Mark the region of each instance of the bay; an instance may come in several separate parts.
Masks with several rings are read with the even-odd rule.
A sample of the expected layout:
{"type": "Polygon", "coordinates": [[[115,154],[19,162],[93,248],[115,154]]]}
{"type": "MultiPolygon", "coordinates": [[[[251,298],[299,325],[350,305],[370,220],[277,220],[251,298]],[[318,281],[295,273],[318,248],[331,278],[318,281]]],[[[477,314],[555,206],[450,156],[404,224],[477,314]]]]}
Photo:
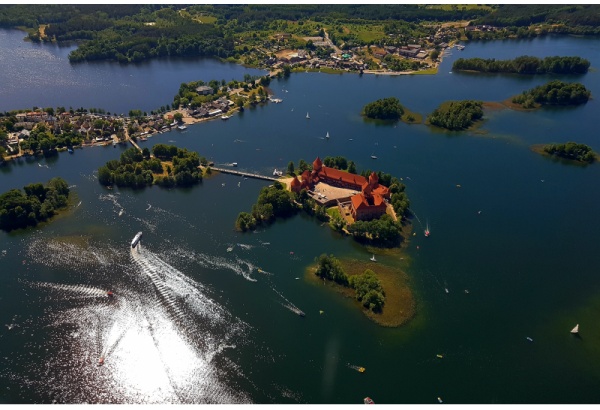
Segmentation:
{"type": "MultiPolygon", "coordinates": [[[[341,155],[356,162],[358,169],[377,169],[403,178],[415,214],[414,231],[404,258],[378,255],[379,262],[407,269],[417,301],[417,315],[408,325],[392,329],[379,327],[361,314],[352,302],[304,279],[305,269],[320,253],[363,259],[371,257],[367,250],[302,215],[244,235],[232,229],[238,212],[249,211],[265,182],[219,174],[188,190],[108,190],[98,185],[94,171],[125,148],[86,148],[48,160],[23,161],[0,170],[0,192],[60,175],[68,181],[77,197],[70,213],[35,229],[0,235],[0,325],[0,359],[1,401],[9,403],[94,402],[133,403],[359,403],[367,395],[377,403],[401,404],[454,403],[598,403],[600,332],[596,325],[600,307],[598,187],[600,169],[597,164],[584,167],[555,162],[529,151],[529,144],[575,140],[600,151],[594,119],[599,110],[596,98],[581,107],[523,112],[505,110],[488,113],[479,133],[444,133],[419,125],[377,125],[363,121],[359,114],[365,103],[394,95],[411,110],[426,115],[446,100],[473,99],[501,101],[552,78],[581,82],[595,95],[600,92],[598,40],[570,37],[547,37],[533,40],[474,43],[446,58],[435,76],[371,76],[294,73],[289,79],[272,81],[270,88],[284,102],[252,108],[227,120],[204,123],[150,138],[143,147],[163,142],[194,150],[219,164],[238,162],[238,169],[268,174],[294,160],[341,155]],[[591,60],[593,70],[580,77],[522,77],[450,73],[453,60],[459,57],[510,58],[525,55],[577,55],[591,60]],[[140,253],[131,252],[129,243],[137,231],[144,231],[140,253]],[[292,304],[307,313],[302,319],[287,308],[292,304]],[[113,289],[116,299],[109,304],[102,291],[113,289]],[[581,338],[568,333],[579,322],[581,338]],[[347,365],[365,366],[366,373],[358,373],[347,365]],[[421,235],[427,220],[432,237],[421,235]],[[106,358],[104,366],[96,366],[101,354],[106,358]]],[[[135,67],[115,66],[116,75],[134,74],[135,67]]],[[[113,99],[106,89],[88,102],[113,99]]],[[[147,95],[148,110],[163,102],[147,95]]],[[[233,75],[242,77],[247,70],[239,66],[233,75]]],[[[175,75],[173,94],[182,80],[175,75]]],[[[91,70],[96,64],[84,64],[80,70],[91,70]]]]}

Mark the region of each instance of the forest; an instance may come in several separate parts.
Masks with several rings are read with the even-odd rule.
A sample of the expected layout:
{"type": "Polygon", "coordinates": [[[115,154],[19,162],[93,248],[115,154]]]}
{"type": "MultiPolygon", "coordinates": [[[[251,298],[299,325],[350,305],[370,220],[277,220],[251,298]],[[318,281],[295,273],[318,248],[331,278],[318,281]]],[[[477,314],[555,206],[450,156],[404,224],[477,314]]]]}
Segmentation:
{"type": "Polygon", "coordinates": [[[366,104],[363,110],[363,115],[368,118],[386,120],[399,120],[404,113],[404,107],[400,103],[398,99],[394,97],[388,97],[390,98],[385,98],[366,104]]]}
{"type": "Polygon", "coordinates": [[[59,177],[51,179],[45,186],[41,183],[33,183],[25,186],[22,191],[19,189],[12,189],[0,195],[0,229],[7,231],[26,227],[35,226],[39,223],[47,220],[56,214],[58,210],[67,207],[70,190],[66,181],[59,177]]]}
{"type": "MultiPolygon", "coordinates": [[[[79,47],[68,56],[71,62],[107,60],[129,63],[169,56],[206,56],[232,60],[258,63],[261,58],[267,58],[274,44],[271,36],[278,32],[289,32],[299,37],[290,39],[289,46],[295,48],[308,46],[300,36],[321,35],[326,27],[334,44],[345,47],[381,43],[391,39],[405,43],[413,39],[427,38],[435,33],[435,26],[443,22],[462,21],[497,26],[499,30],[490,32],[478,31],[466,31],[467,38],[498,38],[535,36],[550,33],[577,34],[599,34],[598,5],[567,6],[541,5],[478,5],[474,7],[448,6],[431,6],[407,4],[339,4],[299,5],[272,4],[266,5],[186,5],[164,4],[66,5],[38,5],[15,4],[0,6],[0,27],[20,28],[27,31],[29,40],[36,42],[76,43],[79,47]]],[[[387,64],[395,70],[415,69],[418,63],[388,58],[387,64]]]]}
{"type": "Polygon", "coordinates": [[[427,120],[430,124],[436,126],[450,130],[462,130],[468,128],[476,121],[483,117],[482,101],[463,100],[462,101],[451,101],[442,104],[430,114],[427,120]]]}
{"type": "Polygon", "coordinates": [[[559,80],[555,80],[526,91],[519,95],[512,98],[512,102],[520,105],[524,108],[535,108],[541,105],[577,105],[587,103],[592,93],[584,87],[581,83],[566,83],[559,80]]]}
{"type": "Polygon", "coordinates": [[[529,56],[521,56],[511,60],[504,60],[473,58],[466,59],[462,58],[457,59],[453,64],[452,69],[456,71],[464,70],[491,73],[543,74],[582,74],[587,73],[590,65],[589,61],[580,57],[562,57],[556,56],[552,57],[540,58],[529,56]]]}
{"type": "Polygon", "coordinates": [[[380,313],[384,307],[385,301],[385,294],[381,282],[374,271],[370,269],[366,269],[362,274],[348,276],[339,260],[332,255],[322,254],[317,259],[317,266],[315,275],[325,280],[332,281],[342,286],[351,288],[355,290],[355,298],[366,308],[376,313],[380,313]]]}
{"type": "Polygon", "coordinates": [[[568,143],[554,144],[548,144],[544,146],[543,151],[548,154],[558,157],[581,162],[591,163],[595,161],[596,155],[588,145],[571,142],[566,142],[568,143]]]}
{"type": "Polygon", "coordinates": [[[121,187],[142,188],[154,184],[164,187],[186,187],[202,182],[202,173],[198,167],[200,163],[200,158],[196,152],[190,152],[185,149],[180,149],[174,146],[169,146],[162,144],[158,144],[153,147],[152,152],[155,158],[151,158],[150,151],[146,148],[141,152],[134,148],[130,148],[122,153],[119,160],[111,160],[97,170],[99,183],[105,186],[115,185],[121,187]]]}

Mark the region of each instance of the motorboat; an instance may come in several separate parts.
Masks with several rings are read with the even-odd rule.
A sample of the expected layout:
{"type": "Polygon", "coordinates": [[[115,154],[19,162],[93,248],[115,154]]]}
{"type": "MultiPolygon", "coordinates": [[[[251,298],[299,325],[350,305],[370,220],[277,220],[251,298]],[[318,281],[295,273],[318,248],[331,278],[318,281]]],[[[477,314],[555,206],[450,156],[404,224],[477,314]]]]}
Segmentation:
{"type": "Polygon", "coordinates": [[[231,118],[231,116],[223,115],[221,117],[222,120],[229,120],[227,119],[231,118]]]}
{"type": "Polygon", "coordinates": [[[365,397],[363,400],[364,404],[375,404],[373,400],[369,397],[365,397]]]}
{"type": "Polygon", "coordinates": [[[186,130],[187,128],[187,126],[185,125],[181,125],[177,127],[177,129],[182,130],[186,130]]]}
{"type": "Polygon", "coordinates": [[[142,233],[141,231],[136,234],[131,243],[131,247],[134,248],[136,247],[141,239],[142,235],[142,233]]]}

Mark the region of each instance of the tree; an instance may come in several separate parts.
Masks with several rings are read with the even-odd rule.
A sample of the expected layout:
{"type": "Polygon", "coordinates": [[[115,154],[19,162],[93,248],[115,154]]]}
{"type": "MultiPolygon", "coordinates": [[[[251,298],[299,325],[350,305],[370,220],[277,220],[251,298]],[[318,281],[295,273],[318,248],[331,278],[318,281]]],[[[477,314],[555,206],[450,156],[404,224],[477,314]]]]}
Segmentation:
{"type": "Polygon", "coordinates": [[[294,165],[293,161],[290,161],[288,164],[287,169],[287,173],[290,175],[295,175],[294,172],[294,165]]]}
{"type": "Polygon", "coordinates": [[[183,114],[179,112],[176,112],[173,116],[175,121],[180,122],[183,120],[183,114]]]}
{"type": "Polygon", "coordinates": [[[335,281],[337,283],[345,286],[348,285],[348,277],[342,266],[338,259],[337,259],[332,255],[321,254],[317,260],[317,268],[315,272],[316,275],[324,279],[335,281]]]}

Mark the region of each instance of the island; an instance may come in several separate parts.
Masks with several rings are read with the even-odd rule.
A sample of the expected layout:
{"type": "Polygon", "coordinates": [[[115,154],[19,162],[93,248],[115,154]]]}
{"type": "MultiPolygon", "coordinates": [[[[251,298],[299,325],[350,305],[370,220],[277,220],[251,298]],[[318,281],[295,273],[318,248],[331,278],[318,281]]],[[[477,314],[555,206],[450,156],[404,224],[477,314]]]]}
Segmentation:
{"type": "Polygon", "coordinates": [[[362,115],[367,119],[384,120],[396,121],[399,119],[407,123],[419,123],[423,120],[420,115],[409,111],[403,106],[397,98],[393,97],[388,97],[366,104],[362,111],[362,115]]]}
{"type": "Polygon", "coordinates": [[[308,282],[317,285],[326,284],[333,291],[345,297],[354,299],[357,307],[371,320],[384,327],[397,327],[403,325],[413,318],[416,311],[416,303],[409,285],[409,279],[405,272],[398,268],[391,267],[378,262],[368,260],[364,261],[353,259],[339,259],[332,255],[323,254],[315,259],[315,264],[308,267],[305,276],[308,282]]]}
{"type": "Polygon", "coordinates": [[[533,151],[543,155],[551,156],[551,157],[563,159],[577,163],[590,164],[600,159],[600,156],[596,153],[588,146],[584,144],[573,142],[566,142],[568,143],[550,144],[538,144],[531,147],[533,151]]]}
{"type": "MultiPolygon", "coordinates": [[[[168,146],[164,144],[156,144],[152,150],[152,155],[146,147],[141,151],[135,148],[130,148],[122,153],[119,160],[113,160],[109,161],[98,169],[98,182],[105,186],[115,185],[120,187],[143,188],[154,184],[164,187],[186,187],[202,182],[202,172],[199,168],[201,160],[196,152],[190,152],[185,149],[180,149],[175,146],[168,146]]],[[[207,162],[204,158],[201,162],[207,162]]]]}
{"type": "Polygon", "coordinates": [[[533,109],[538,108],[544,105],[578,105],[586,103],[590,99],[591,92],[584,87],[581,83],[566,83],[559,80],[555,80],[526,91],[519,95],[512,98],[511,103],[524,109],[533,109]]]}
{"type": "Polygon", "coordinates": [[[47,221],[61,210],[67,207],[69,198],[70,191],[67,182],[59,177],[50,180],[44,185],[41,183],[34,183],[24,186],[23,191],[19,189],[12,189],[0,195],[0,229],[7,231],[35,226],[41,222],[47,221]]]}
{"type": "Polygon", "coordinates": [[[590,65],[589,61],[580,57],[558,57],[560,56],[547,57],[542,59],[530,56],[521,56],[511,60],[504,60],[473,58],[466,59],[462,58],[457,59],[453,64],[452,71],[467,71],[489,73],[505,73],[528,74],[582,74],[587,73],[590,65]]]}
{"type": "Polygon", "coordinates": [[[467,100],[461,101],[451,101],[443,103],[428,116],[426,122],[431,125],[450,130],[463,130],[468,128],[483,117],[483,103],[479,101],[467,100]]]}
{"type": "MultiPolygon", "coordinates": [[[[356,169],[354,163],[342,157],[327,157],[323,162],[318,156],[310,166],[301,159],[299,167],[300,175],[293,174],[261,189],[257,202],[253,206],[251,212],[241,212],[236,219],[235,228],[241,231],[253,230],[257,225],[270,223],[278,217],[290,217],[301,210],[321,221],[328,221],[331,228],[343,234],[349,235],[359,242],[375,246],[391,248],[400,246],[409,228],[410,203],[405,191],[405,185],[389,174],[365,170],[360,175],[347,171],[356,169]],[[344,169],[335,168],[341,165],[344,169]]],[[[293,163],[288,169],[293,168],[293,163]]]]}

